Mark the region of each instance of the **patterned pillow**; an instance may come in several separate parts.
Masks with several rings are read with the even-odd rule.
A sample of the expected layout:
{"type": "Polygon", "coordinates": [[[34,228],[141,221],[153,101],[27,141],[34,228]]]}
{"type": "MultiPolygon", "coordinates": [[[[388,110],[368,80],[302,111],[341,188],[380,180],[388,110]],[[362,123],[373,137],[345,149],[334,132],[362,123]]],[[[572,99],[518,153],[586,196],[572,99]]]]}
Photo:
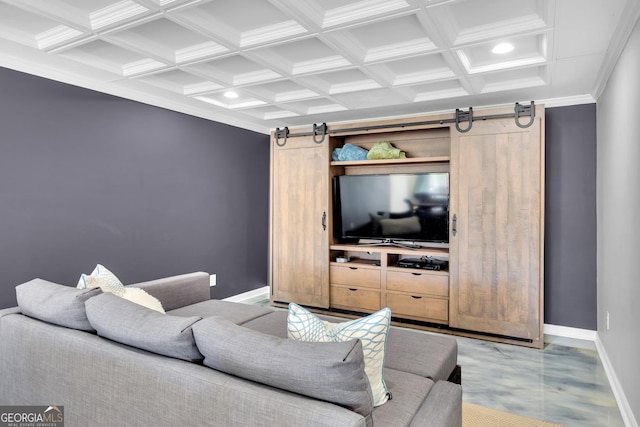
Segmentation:
{"type": "Polygon", "coordinates": [[[374,406],[382,405],[390,398],[390,394],[384,381],[383,374],[386,340],[391,318],[391,312],[389,308],[385,308],[366,317],[341,323],[334,323],[321,320],[317,316],[296,304],[290,302],[289,307],[287,325],[288,338],[293,340],[319,342],[346,341],[356,338],[361,340],[364,354],[365,369],[371,388],[374,406]]]}
{"type": "Polygon", "coordinates": [[[121,296],[124,292],[124,286],[120,280],[110,271],[99,263],[90,275],[82,274],[76,288],[84,289],[96,287],[101,287],[103,292],[109,292],[121,296]]]}
{"type": "Polygon", "coordinates": [[[77,288],[84,289],[100,287],[104,293],[111,293],[135,303],[159,312],[166,313],[160,301],[141,288],[131,287],[125,287],[119,279],[109,270],[100,264],[98,264],[90,275],[82,274],[77,286],[77,288]]]}

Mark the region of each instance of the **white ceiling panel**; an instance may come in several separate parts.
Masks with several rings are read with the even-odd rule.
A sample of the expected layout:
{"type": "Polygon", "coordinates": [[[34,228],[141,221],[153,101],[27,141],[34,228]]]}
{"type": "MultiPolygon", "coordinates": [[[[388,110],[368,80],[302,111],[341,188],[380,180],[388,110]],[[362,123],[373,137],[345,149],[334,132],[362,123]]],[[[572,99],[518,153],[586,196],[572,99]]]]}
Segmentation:
{"type": "Polygon", "coordinates": [[[638,0],[419,0],[0,0],[0,66],[53,78],[197,116],[263,132],[278,127],[304,125],[320,122],[361,120],[488,105],[598,94],[612,64],[617,56],[640,13],[638,0]],[[507,42],[513,47],[508,53],[492,53],[495,45],[507,42]]]}

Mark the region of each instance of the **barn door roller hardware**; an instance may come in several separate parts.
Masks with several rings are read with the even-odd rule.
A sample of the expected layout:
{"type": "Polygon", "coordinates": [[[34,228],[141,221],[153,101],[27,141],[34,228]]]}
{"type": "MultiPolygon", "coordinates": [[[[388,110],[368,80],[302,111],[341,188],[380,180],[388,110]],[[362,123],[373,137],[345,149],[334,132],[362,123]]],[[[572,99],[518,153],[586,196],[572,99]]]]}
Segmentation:
{"type": "Polygon", "coordinates": [[[324,140],[327,133],[327,127],[326,123],[323,123],[320,125],[313,124],[313,141],[318,144],[321,144],[324,140]],[[317,136],[321,134],[321,138],[318,141],[317,136]]]}
{"type": "Polygon", "coordinates": [[[457,130],[462,133],[468,132],[471,129],[473,120],[473,108],[469,106],[469,110],[465,112],[459,109],[456,109],[455,121],[455,125],[457,130]],[[469,123],[466,128],[461,128],[460,123],[465,121],[469,123]]]}
{"type": "Polygon", "coordinates": [[[534,121],[535,115],[534,101],[531,101],[530,105],[521,105],[518,103],[515,104],[515,121],[517,126],[521,128],[526,128],[532,125],[534,121]],[[524,124],[520,123],[520,116],[526,116],[530,116],[530,119],[528,123],[524,124]]]}
{"type": "Polygon", "coordinates": [[[324,142],[326,135],[357,132],[364,132],[375,130],[393,128],[409,128],[411,127],[454,123],[458,132],[464,133],[470,131],[474,121],[495,119],[514,118],[516,125],[521,128],[525,128],[529,127],[533,124],[535,117],[535,104],[533,100],[528,104],[515,103],[514,113],[488,115],[482,116],[474,116],[472,106],[466,112],[456,108],[455,118],[424,121],[375,125],[329,130],[326,123],[318,124],[314,124],[311,132],[290,133],[288,126],[282,129],[277,128],[275,132],[275,141],[278,146],[282,147],[286,145],[288,138],[297,137],[312,136],[314,142],[320,144],[324,142]],[[528,123],[521,123],[521,117],[530,116],[528,123]],[[460,125],[466,123],[465,128],[460,125]]]}
{"type": "Polygon", "coordinates": [[[290,132],[288,127],[284,127],[283,129],[277,128],[275,132],[275,142],[278,146],[282,147],[286,145],[290,132]],[[281,144],[279,141],[282,137],[283,141],[281,144]]]}

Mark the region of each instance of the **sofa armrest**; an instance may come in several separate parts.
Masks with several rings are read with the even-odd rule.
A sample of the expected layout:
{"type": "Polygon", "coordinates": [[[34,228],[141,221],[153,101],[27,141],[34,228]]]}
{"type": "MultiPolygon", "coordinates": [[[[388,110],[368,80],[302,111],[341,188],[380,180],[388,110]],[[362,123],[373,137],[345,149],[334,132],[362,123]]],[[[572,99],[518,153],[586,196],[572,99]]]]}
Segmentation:
{"type": "Polygon", "coordinates": [[[8,308],[0,310],[0,318],[1,318],[7,315],[16,314],[21,314],[21,311],[19,307],[12,307],[8,308]]]}
{"type": "Polygon", "coordinates": [[[165,311],[169,311],[189,305],[208,300],[210,299],[210,277],[208,273],[202,272],[196,272],[132,284],[127,286],[141,288],[156,298],[160,301],[165,311]]]}
{"type": "Polygon", "coordinates": [[[433,386],[422,405],[411,422],[410,427],[426,426],[424,425],[443,427],[462,427],[462,388],[460,385],[451,383],[446,381],[438,381],[433,386]]]}

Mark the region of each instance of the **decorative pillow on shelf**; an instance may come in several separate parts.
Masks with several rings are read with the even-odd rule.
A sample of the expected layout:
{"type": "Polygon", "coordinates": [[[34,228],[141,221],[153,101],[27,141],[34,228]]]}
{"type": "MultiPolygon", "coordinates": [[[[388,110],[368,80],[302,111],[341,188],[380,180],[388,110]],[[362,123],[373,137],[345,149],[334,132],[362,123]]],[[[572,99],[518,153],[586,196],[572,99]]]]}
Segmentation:
{"type": "Polygon", "coordinates": [[[341,148],[335,148],[332,154],[332,161],[344,161],[363,160],[367,160],[368,150],[352,144],[348,143],[341,148]]]}
{"type": "Polygon", "coordinates": [[[316,342],[348,341],[356,338],[361,341],[364,355],[365,369],[370,385],[373,397],[373,406],[379,406],[383,404],[390,398],[390,394],[384,381],[383,374],[385,351],[387,334],[390,326],[391,312],[390,308],[385,308],[368,316],[341,323],[334,323],[321,320],[314,314],[294,303],[289,303],[287,326],[288,339],[316,342]]]}
{"type": "Polygon", "coordinates": [[[370,160],[389,159],[397,159],[406,158],[406,153],[395,147],[388,141],[380,141],[375,143],[369,151],[366,157],[370,160]]]}
{"type": "Polygon", "coordinates": [[[84,289],[97,287],[101,287],[104,292],[108,292],[120,295],[124,293],[124,286],[120,280],[110,271],[101,264],[97,264],[91,275],[82,274],[76,288],[84,289]]]}

